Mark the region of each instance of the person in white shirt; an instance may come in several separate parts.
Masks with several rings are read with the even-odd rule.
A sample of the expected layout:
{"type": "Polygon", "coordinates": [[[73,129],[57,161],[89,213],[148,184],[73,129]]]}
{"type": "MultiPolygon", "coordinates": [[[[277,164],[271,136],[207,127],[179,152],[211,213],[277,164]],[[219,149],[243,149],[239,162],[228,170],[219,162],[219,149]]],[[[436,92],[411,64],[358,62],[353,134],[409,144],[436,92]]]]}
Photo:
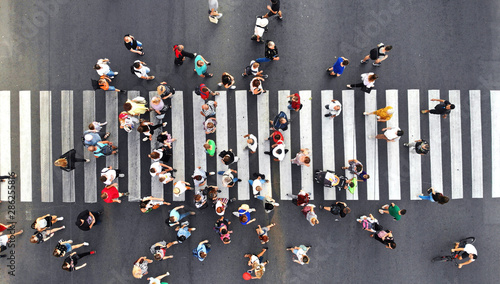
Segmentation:
{"type": "Polygon", "coordinates": [[[258,146],[258,141],[256,137],[252,134],[248,134],[243,137],[246,138],[247,138],[247,146],[246,146],[250,151],[252,154],[255,153],[258,146]]]}
{"type": "Polygon", "coordinates": [[[118,169],[113,169],[112,166],[108,166],[110,167],[103,168],[101,171],[101,175],[100,180],[106,185],[111,185],[114,180],[117,176],[120,178],[122,178],[126,176],[118,169]]]}
{"type": "Polygon", "coordinates": [[[286,249],[289,250],[293,252],[297,258],[296,260],[294,257],[293,261],[302,265],[310,263],[309,262],[309,258],[306,254],[311,247],[307,247],[303,245],[299,245],[301,246],[288,248],[286,249]]]}
{"type": "Polygon", "coordinates": [[[477,259],[477,249],[471,244],[466,244],[463,248],[459,247],[459,243],[455,241],[455,245],[454,249],[451,249],[451,252],[459,252],[460,254],[458,258],[460,260],[462,260],[464,256],[468,257],[469,259],[465,262],[458,264],[458,268],[462,268],[465,265],[467,265],[473,262],[477,259]]]}
{"type": "Polygon", "coordinates": [[[174,196],[178,197],[187,190],[191,190],[194,188],[190,187],[190,184],[184,181],[179,181],[175,183],[174,186],[173,190],[174,196]]]}
{"type": "Polygon", "coordinates": [[[265,180],[265,175],[258,173],[253,173],[254,177],[258,177],[256,179],[248,181],[251,186],[252,186],[253,192],[254,197],[258,195],[263,188],[263,183],[268,183],[269,181],[270,180],[265,180]]]}
{"type": "Polygon", "coordinates": [[[110,69],[109,64],[110,63],[109,59],[105,58],[103,59],[99,59],[95,65],[94,64],[94,68],[100,77],[105,75],[112,79],[114,78],[114,76],[118,75],[118,72],[114,72],[110,69]]]}
{"type": "Polygon", "coordinates": [[[358,87],[360,88],[367,93],[370,93],[371,89],[374,88],[374,83],[375,81],[378,77],[379,76],[372,72],[368,73],[365,73],[361,74],[361,78],[362,82],[360,83],[346,85],[346,87],[350,89],[354,87],[358,87]]]}
{"type": "Polygon", "coordinates": [[[383,139],[389,142],[394,142],[398,140],[403,134],[404,136],[404,131],[402,130],[398,127],[386,127],[381,130],[385,132],[383,134],[379,134],[375,136],[369,136],[369,138],[383,139]]]}
{"type": "Polygon", "coordinates": [[[161,173],[158,175],[159,179],[160,182],[164,184],[168,184],[169,182],[173,181],[175,177],[174,178],[170,172],[165,172],[167,173],[161,173]]]}
{"type": "Polygon", "coordinates": [[[164,283],[166,282],[161,282],[161,280],[165,277],[170,275],[169,272],[164,273],[166,274],[160,275],[159,276],[152,278],[154,277],[150,277],[146,279],[150,281],[149,284],[159,284],[164,283]]]}
{"type": "Polygon", "coordinates": [[[333,118],[340,114],[342,110],[342,106],[340,102],[337,100],[333,99],[328,105],[325,105],[325,107],[328,111],[328,113],[323,116],[333,118]]]}
{"type": "Polygon", "coordinates": [[[150,167],[150,172],[151,176],[158,176],[158,175],[166,173],[170,171],[175,171],[173,172],[177,171],[175,170],[171,167],[165,164],[158,162],[153,162],[150,167]],[[163,168],[166,168],[164,171],[163,168]]]}
{"type": "Polygon", "coordinates": [[[151,71],[150,68],[146,67],[146,63],[143,62],[139,60],[135,60],[137,61],[134,61],[133,68],[134,74],[138,77],[142,79],[148,80],[152,80],[156,77],[154,76],[150,76],[147,74],[151,71]]]}
{"type": "Polygon", "coordinates": [[[272,152],[268,151],[266,151],[263,153],[270,155],[272,154],[274,161],[283,161],[287,152],[290,150],[286,149],[285,150],[285,145],[282,140],[279,140],[279,141],[271,146],[272,150],[272,152]]]}

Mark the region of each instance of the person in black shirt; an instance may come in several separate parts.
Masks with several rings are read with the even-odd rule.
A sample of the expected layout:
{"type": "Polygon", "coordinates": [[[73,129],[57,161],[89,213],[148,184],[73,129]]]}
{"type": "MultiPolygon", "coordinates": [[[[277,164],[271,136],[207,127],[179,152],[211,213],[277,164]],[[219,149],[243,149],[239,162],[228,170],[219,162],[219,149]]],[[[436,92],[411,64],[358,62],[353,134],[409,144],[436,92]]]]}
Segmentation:
{"type": "Polygon", "coordinates": [[[54,163],[54,165],[59,167],[63,170],[67,172],[69,172],[75,169],[75,164],[78,162],[90,162],[90,160],[89,159],[77,158],[76,155],[76,149],[72,149],[60,156],[54,163]]]}
{"type": "MultiPolygon", "coordinates": [[[[351,212],[350,208],[346,206],[348,205],[344,202],[337,201],[329,207],[320,205],[320,209],[325,209],[323,210],[329,211],[334,215],[340,215],[340,218],[344,218],[347,214],[351,212]]],[[[338,219],[335,219],[335,221],[338,221],[338,219]]]]}
{"type": "Polygon", "coordinates": [[[429,143],[425,140],[419,139],[421,140],[415,140],[414,142],[408,143],[404,143],[403,145],[411,149],[414,148],[416,153],[422,155],[424,155],[428,153],[430,149],[429,143]]]}
{"type": "Polygon", "coordinates": [[[126,48],[132,52],[141,55],[141,56],[145,54],[142,50],[142,43],[138,41],[131,35],[130,34],[126,34],[124,37],[124,43],[126,48]]]}
{"type": "Polygon", "coordinates": [[[239,159],[237,156],[236,157],[230,148],[228,151],[224,150],[218,156],[222,158],[222,162],[226,165],[229,165],[238,161],[239,159]]]}
{"type": "Polygon", "coordinates": [[[268,62],[276,60],[279,60],[278,51],[278,50],[274,42],[269,40],[266,41],[265,52],[265,57],[263,58],[259,58],[255,60],[257,63],[268,62]]]}
{"type": "Polygon", "coordinates": [[[81,230],[86,231],[90,230],[94,225],[98,225],[101,221],[100,218],[103,213],[102,211],[98,212],[92,212],[88,210],[85,210],[80,213],[77,217],[77,219],[75,223],[81,230]]]}
{"type": "Polygon", "coordinates": [[[269,0],[271,1],[271,5],[267,5],[267,9],[270,11],[265,15],[264,14],[263,18],[267,18],[276,15],[278,15],[280,20],[283,20],[282,13],[280,9],[280,0],[269,0]]]}
{"type": "Polygon", "coordinates": [[[427,191],[427,194],[429,195],[416,195],[423,200],[428,200],[432,202],[437,202],[440,204],[444,204],[448,202],[449,201],[449,197],[445,196],[441,193],[437,192],[432,188],[434,187],[430,187],[427,191]]]}
{"type": "Polygon", "coordinates": [[[79,266],[77,266],[78,262],[78,260],[86,256],[95,254],[97,252],[95,251],[91,251],[89,252],[82,253],[80,254],[76,254],[76,252],[71,253],[65,260],[62,266],[62,269],[71,272],[75,270],[78,270],[86,266],[87,264],[85,263],[79,266]]]}
{"type": "Polygon", "coordinates": [[[431,99],[431,101],[436,101],[441,102],[435,106],[434,109],[430,110],[421,110],[421,113],[424,114],[428,113],[435,114],[443,115],[443,117],[445,120],[447,116],[451,111],[451,110],[455,108],[455,105],[450,103],[449,101],[440,99],[431,99]]]}
{"type": "Polygon", "coordinates": [[[365,57],[365,58],[361,60],[361,64],[365,64],[370,59],[375,61],[372,65],[376,67],[379,67],[381,62],[385,60],[389,56],[385,53],[392,49],[392,45],[386,45],[382,43],[381,43],[377,45],[377,47],[370,50],[370,54],[366,56],[365,57]]]}

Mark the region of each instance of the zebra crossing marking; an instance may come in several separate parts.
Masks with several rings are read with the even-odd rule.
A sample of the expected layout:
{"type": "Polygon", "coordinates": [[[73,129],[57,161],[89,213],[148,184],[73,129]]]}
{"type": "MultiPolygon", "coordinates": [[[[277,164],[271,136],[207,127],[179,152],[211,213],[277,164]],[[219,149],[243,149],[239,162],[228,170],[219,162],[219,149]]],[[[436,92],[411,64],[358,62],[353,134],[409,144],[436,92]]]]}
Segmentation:
{"type": "Polygon", "coordinates": [[[300,142],[301,148],[305,148],[309,149],[310,165],[309,167],[305,166],[301,166],[301,188],[311,192],[310,199],[313,200],[314,198],[314,183],[313,164],[314,160],[313,158],[314,154],[312,142],[312,122],[311,91],[307,90],[308,91],[301,91],[299,92],[303,106],[300,112],[300,142]]]}
{"type": "MultiPolygon", "coordinates": [[[[159,198],[164,198],[164,188],[163,183],[160,182],[158,176],[151,176],[151,196],[159,198]]],[[[164,129],[162,128],[156,130],[151,133],[153,135],[152,139],[150,142],[151,153],[156,147],[158,134],[164,129]]],[[[149,113],[150,117],[150,121],[154,126],[162,122],[156,118],[157,114],[154,110],[149,113]]],[[[149,94],[149,102],[151,105],[151,100],[158,94],[157,91],[150,91],[149,94]]]]}
{"type": "MultiPolygon", "coordinates": [[[[62,90],[61,95],[61,154],[65,153],[70,150],[74,148],[74,123],[73,125],[74,118],[73,105],[74,107],[73,98],[73,91],[62,90]]],[[[62,175],[62,198],[63,202],[75,202],[75,172],[73,171],[68,172],[64,171],[61,171],[62,175]]]]}
{"type": "MultiPolygon", "coordinates": [[[[247,91],[240,90],[235,92],[236,122],[237,145],[236,150],[237,155],[239,158],[237,165],[238,177],[243,181],[238,184],[238,200],[250,200],[249,183],[248,184],[249,177],[249,156],[253,155],[257,155],[257,153],[252,154],[248,149],[245,149],[247,144],[246,140],[243,136],[248,134],[248,122],[247,99],[247,91]]],[[[258,143],[261,141],[257,141],[258,143]]]]}
{"type": "MultiPolygon", "coordinates": [[[[414,90],[409,90],[407,95],[408,99],[408,143],[412,143],[416,140],[422,139],[420,132],[420,101],[419,90],[412,89],[414,90]]],[[[413,149],[409,151],[409,167],[410,189],[410,200],[418,200],[417,194],[422,194],[422,184],[421,161],[421,155],[416,153],[413,149]]]]}
{"type": "MultiPolygon", "coordinates": [[[[284,140],[285,148],[288,148],[289,151],[285,154],[285,158],[279,162],[280,170],[280,191],[281,199],[286,200],[291,200],[292,198],[287,196],[287,194],[292,194],[292,169],[292,165],[289,161],[291,160],[291,146],[292,142],[291,137],[291,131],[290,126],[287,131],[283,131],[282,133],[284,140]]],[[[290,96],[290,91],[280,90],[278,93],[278,113],[281,111],[285,112],[288,118],[290,119],[290,111],[287,106],[288,102],[287,96],[290,96]]],[[[271,147],[273,143],[272,137],[269,141],[269,151],[273,152],[271,147]]]]}
{"type": "MultiPolygon", "coordinates": [[[[141,140],[139,132],[135,130],[127,134],[127,139],[128,143],[127,148],[127,153],[131,153],[133,155],[128,155],[128,176],[127,174],[128,183],[129,201],[139,201],[141,198],[141,182],[140,153],[140,146],[141,140]]],[[[140,91],[127,91],[127,98],[130,99],[140,96],[140,91]]]]}
{"type": "Polygon", "coordinates": [[[480,90],[469,90],[470,112],[470,127],[471,133],[470,137],[471,141],[471,165],[472,187],[472,198],[483,198],[483,161],[482,140],[481,101],[480,90]]]}
{"type": "MultiPolygon", "coordinates": [[[[193,121],[193,126],[194,160],[194,164],[195,168],[200,167],[204,170],[208,172],[207,163],[207,154],[203,146],[206,140],[206,137],[203,125],[204,125],[205,118],[200,114],[201,108],[205,101],[193,91],[192,93],[193,121]]],[[[207,185],[210,185],[207,180],[207,185]]]]}
{"type": "Polygon", "coordinates": [[[448,118],[450,125],[450,135],[451,177],[452,199],[463,199],[463,175],[462,152],[462,146],[461,141],[462,137],[461,124],[461,120],[460,91],[458,90],[449,90],[449,101],[455,105],[455,109],[451,111],[448,118]]]}
{"type": "MultiPolygon", "coordinates": [[[[396,142],[387,142],[387,152],[388,176],[389,200],[401,200],[400,179],[400,160],[399,151],[401,142],[399,138],[396,142]]],[[[392,106],[397,109],[398,103],[398,90],[386,90],[386,105],[392,106]]],[[[398,111],[393,114],[392,119],[387,122],[387,127],[399,127],[398,111]]]]}
{"type": "MultiPolygon", "coordinates": [[[[52,97],[50,91],[40,91],[40,164],[41,178],[40,182],[41,190],[41,202],[53,202],[53,174],[52,157],[53,159],[52,150],[52,97]]],[[[9,129],[10,127],[10,121],[9,123],[9,129]]]]}
{"type": "MultiPolygon", "coordinates": [[[[32,202],[32,154],[31,115],[26,115],[25,111],[20,109],[19,114],[19,134],[20,168],[19,176],[20,184],[20,198],[21,202],[32,202]]],[[[19,96],[20,106],[21,104],[30,111],[31,108],[31,91],[19,91],[19,96]]],[[[2,175],[6,173],[2,171],[2,175]]]]}
{"type": "MultiPolygon", "coordinates": [[[[329,104],[333,98],[333,90],[321,90],[321,103],[322,131],[322,151],[323,166],[322,170],[335,170],[334,137],[334,120],[337,118],[326,117],[324,116],[325,112],[325,106],[329,104]]],[[[336,188],[324,187],[324,200],[336,200],[336,188]]]]}
{"type": "MultiPolygon", "coordinates": [[[[441,116],[429,114],[429,143],[431,150],[429,153],[430,157],[431,171],[431,186],[435,188],[438,191],[443,192],[443,184],[442,161],[442,157],[441,120],[441,116]]],[[[440,99],[440,94],[439,90],[428,90],[428,109],[432,109],[436,103],[430,100],[432,99],[440,99]]]]}
{"type": "MultiPolygon", "coordinates": [[[[178,180],[186,181],[185,168],[185,148],[184,125],[184,109],[183,92],[176,90],[176,94],[171,98],[172,108],[172,130],[171,137],[177,139],[172,147],[173,152],[172,154],[173,166],[177,171],[175,174],[176,180],[175,178],[174,182],[180,181],[178,180]]],[[[185,193],[180,194],[180,196],[175,196],[172,192],[168,194],[173,196],[173,201],[185,201],[185,193]]]]}
{"type": "MultiPolygon", "coordinates": [[[[84,163],[83,167],[84,169],[84,197],[85,203],[97,203],[97,181],[99,177],[96,180],[96,164],[97,162],[90,151],[83,147],[83,157],[90,160],[90,162],[84,163]]],[[[88,129],[88,125],[95,120],[95,91],[83,91],[83,129],[84,131],[88,129]]],[[[108,114],[108,113],[112,112],[113,108],[117,109],[118,107],[117,103],[115,103],[116,107],[113,107],[114,105],[110,103],[108,95],[106,98],[106,104],[107,108],[106,113],[106,120],[108,123],[104,129],[109,130],[113,126],[112,121],[108,114]]],[[[119,133],[113,132],[117,135],[119,133]]],[[[76,147],[78,153],[78,147],[76,147]]]]}
{"type": "Polygon", "coordinates": [[[497,137],[498,135],[497,133],[500,128],[500,116],[498,110],[500,107],[500,91],[490,91],[490,102],[491,124],[491,178],[492,198],[500,198],[500,182],[498,178],[500,175],[500,141],[497,137]]]}
{"type": "MultiPolygon", "coordinates": [[[[370,139],[369,136],[377,136],[377,117],[372,115],[369,116],[365,116],[365,137],[366,159],[365,163],[367,172],[371,177],[366,181],[367,193],[367,200],[379,200],[379,180],[378,157],[378,139],[370,139]]],[[[378,109],[376,100],[377,96],[376,90],[373,90],[369,93],[365,93],[365,111],[370,112],[374,111],[378,109]]]]}
{"type": "MultiPolygon", "coordinates": [[[[258,95],[257,100],[258,132],[259,147],[257,152],[259,160],[259,173],[264,174],[268,180],[271,176],[271,157],[263,152],[270,148],[272,142],[264,140],[269,136],[269,130],[270,126],[269,121],[269,89],[264,94],[258,95]]],[[[271,182],[269,182],[268,186],[264,186],[260,193],[261,196],[265,196],[267,195],[272,197],[272,193],[271,182]]]]}
{"type": "MultiPolygon", "coordinates": [[[[0,100],[4,103],[5,107],[0,113],[0,135],[3,137],[11,137],[11,96],[10,91],[0,91],[0,100]]],[[[11,166],[11,139],[0,139],[0,175],[6,175],[7,173],[12,171],[11,166]]],[[[1,193],[1,197],[3,201],[8,201],[8,183],[0,183],[1,193]]]]}
{"type": "MultiPolygon", "coordinates": [[[[343,126],[344,148],[344,161],[342,166],[347,165],[347,161],[356,158],[356,144],[355,119],[354,96],[354,90],[343,90],[342,93],[343,115],[343,126]]],[[[346,191],[346,200],[358,200],[358,190],[355,190],[353,195],[350,191],[346,191]]],[[[347,171],[345,171],[345,176],[349,178],[353,178],[353,175],[347,171]]]]}
{"type": "MultiPolygon", "coordinates": [[[[217,172],[221,171],[225,171],[229,168],[221,160],[218,156],[219,153],[224,150],[229,150],[228,141],[228,129],[227,106],[227,91],[220,91],[220,95],[215,97],[215,101],[217,102],[216,117],[217,124],[216,129],[216,151],[214,157],[216,160],[217,172]]],[[[221,198],[229,198],[229,192],[230,188],[228,188],[222,185],[222,176],[218,174],[217,179],[217,185],[222,192],[218,195],[221,198]]]]}

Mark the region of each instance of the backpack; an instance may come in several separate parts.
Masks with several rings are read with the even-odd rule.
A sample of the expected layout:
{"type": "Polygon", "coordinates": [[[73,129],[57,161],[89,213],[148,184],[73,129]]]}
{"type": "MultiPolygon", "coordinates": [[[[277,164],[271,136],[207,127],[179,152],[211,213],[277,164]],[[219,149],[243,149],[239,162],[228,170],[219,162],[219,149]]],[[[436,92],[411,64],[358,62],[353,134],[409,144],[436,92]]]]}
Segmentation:
{"type": "Polygon", "coordinates": [[[332,206],[331,213],[335,215],[339,215],[341,212],[340,206],[336,204],[337,205],[332,206]]]}
{"type": "Polygon", "coordinates": [[[194,90],[195,94],[199,96],[201,95],[201,91],[198,85],[194,90]]]}

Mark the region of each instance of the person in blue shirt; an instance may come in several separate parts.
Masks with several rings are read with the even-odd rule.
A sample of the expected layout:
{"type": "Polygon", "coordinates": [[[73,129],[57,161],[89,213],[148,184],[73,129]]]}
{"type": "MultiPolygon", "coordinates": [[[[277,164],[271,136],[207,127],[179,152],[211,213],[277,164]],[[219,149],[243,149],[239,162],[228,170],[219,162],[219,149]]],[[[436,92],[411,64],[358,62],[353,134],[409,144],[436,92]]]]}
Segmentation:
{"type": "Polygon", "coordinates": [[[271,130],[280,130],[280,129],[284,131],[288,129],[288,121],[286,113],[285,114],[282,110],[274,119],[274,121],[270,121],[270,123],[272,126],[271,130]]]}
{"type": "Polygon", "coordinates": [[[197,55],[194,60],[195,64],[195,68],[194,70],[199,76],[204,78],[207,77],[212,77],[213,75],[212,73],[208,73],[208,65],[212,64],[211,63],[207,61],[206,61],[204,57],[200,55],[197,55]]]}
{"type": "Polygon", "coordinates": [[[335,63],[334,62],[333,66],[328,68],[327,71],[329,74],[329,75],[337,77],[341,75],[343,72],[345,68],[349,63],[349,60],[343,57],[339,57],[335,63]]]}
{"type": "Polygon", "coordinates": [[[188,225],[185,224],[179,227],[176,227],[177,235],[177,239],[178,243],[181,243],[185,241],[191,236],[191,232],[197,229],[195,228],[189,228],[188,225]]]}
{"type": "Polygon", "coordinates": [[[112,142],[106,141],[100,141],[94,146],[89,146],[87,150],[92,151],[95,157],[98,158],[102,156],[109,156],[118,152],[118,147],[112,145],[112,142]]]}
{"type": "Polygon", "coordinates": [[[211,250],[210,245],[208,240],[204,240],[198,244],[197,248],[193,250],[193,256],[198,258],[197,259],[200,261],[204,261],[209,251],[210,252],[211,250]]]}

